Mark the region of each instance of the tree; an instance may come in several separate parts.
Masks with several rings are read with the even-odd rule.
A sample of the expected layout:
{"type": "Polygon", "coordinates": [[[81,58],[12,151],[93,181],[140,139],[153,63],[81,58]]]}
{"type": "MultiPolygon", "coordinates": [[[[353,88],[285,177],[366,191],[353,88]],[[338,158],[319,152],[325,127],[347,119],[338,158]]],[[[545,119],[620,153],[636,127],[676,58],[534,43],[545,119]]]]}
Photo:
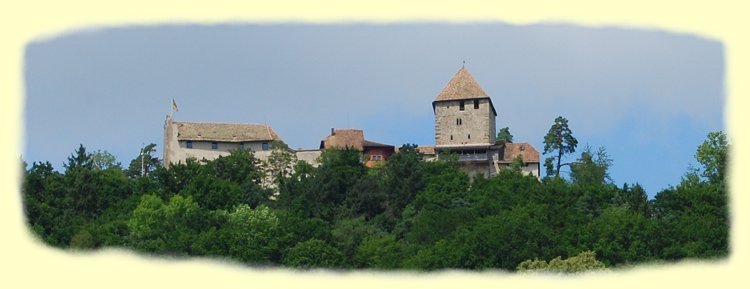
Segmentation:
{"type": "Polygon", "coordinates": [[[127,172],[127,175],[132,178],[148,175],[162,165],[160,160],[156,157],[152,155],[155,151],[156,144],[152,143],[142,148],[138,156],[130,162],[127,172]]]}
{"type": "Polygon", "coordinates": [[[283,181],[290,176],[293,171],[294,164],[296,163],[296,157],[290,148],[282,141],[272,141],[270,144],[271,153],[268,157],[264,164],[265,164],[266,176],[270,175],[271,180],[276,186],[280,186],[283,181]]]}
{"type": "Polygon", "coordinates": [[[259,206],[255,210],[244,204],[236,207],[233,212],[229,213],[226,231],[229,236],[229,254],[243,262],[252,263],[267,263],[271,260],[272,254],[277,249],[280,230],[279,225],[279,218],[267,206],[259,206]]]}
{"type": "Polygon", "coordinates": [[[81,168],[86,169],[91,169],[93,166],[91,159],[91,154],[86,153],[86,149],[81,143],[78,149],[68,158],[68,162],[63,165],[66,169],[66,174],[71,171],[81,168]]]}
{"type": "Polygon", "coordinates": [[[710,132],[707,137],[707,140],[702,143],[698,148],[695,157],[697,161],[703,165],[703,171],[702,176],[706,178],[709,182],[716,183],[720,183],[725,180],[729,145],[725,134],[721,131],[717,131],[715,132],[710,132]]]}
{"type": "Polygon", "coordinates": [[[577,139],[573,136],[568,124],[568,120],[559,115],[544,138],[544,154],[552,153],[554,154],[545,160],[545,166],[547,171],[547,175],[556,174],[554,175],[559,178],[561,166],[568,165],[561,162],[563,155],[575,152],[576,147],[578,143],[577,139]],[[553,168],[553,164],[556,160],[556,164],[553,168]]]}
{"type": "Polygon", "coordinates": [[[689,171],[683,178],[678,186],[666,189],[656,195],[653,205],[653,212],[656,220],[657,236],[653,237],[654,250],[659,253],[659,257],[666,259],[725,257],[728,253],[729,227],[729,219],[727,201],[727,192],[724,180],[728,147],[726,138],[722,132],[713,132],[708,134],[708,139],[697,149],[696,158],[704,167],[702,175],[706,180],[702,180],[697,171],[689,171]]]}
{"type": "Polygon", "coordinates": [[[615,202],[617,204],[626,206],[632,211],[642,215],[648,218],[651,216],[651,210],[652,212],[651,204],[648,200],[648,197],[645,191],[641,185],[637,183],[631,187],[626,183],[620,191],[615,202]]]}
{"type": "Polygon", "coordinates": [[[392,155],[386,164],[383,177],[383,190],[386,194],[384,202],[385,216],[390,220],[394,221],[399,218],[405,207],[412,201],[416,194],[424,188],[425,184],[424,175],[424,162],[421,161],[421,156],[417,150],[417,144],[405,144],[400,148],[399,153],[392,155]]]}
{"type": "Polygon", "coordinates": [[[580,236],[584,244],[582,247],[592,249],[596,251],[604,263],[609,265],[622,264],[626,264],[647,261],[652,258],[649,245],[651,238],[654,234],[653,227],[654,222],[641,214],[635,212],[624,206],[616,206],[605,209],[599,216],[595,218],[585,227],[580,236]]]}
{"type": "Polygon", "coordinates": [[[379,176],[377,175],[363,175],[351,188],[349,193],[345,199],[342,208],[347,214],[354,217],[359,216],[364,216],[365,220],[368,220],[383,212],[385,207],[386,194],[382,187],[379,176]]]}
{"type": "Polygon", "coordinates": [[[562,259],[559,256],[549,262],[537,259],[523,261],[517,267],[518,272],[539,272],[562,273],[577,273],[585,271],[598,270],[605,270],[606,268],[604,264],[596,259],[596,253],[592,251],[584,251],[577,255],[566,259],[562,259]]]}
{"type": "Polygon", "coordinates": [[[118,162],[116,162],[116,158],[110,153],[106,151],[102,150],[97,150],[91,154],[92,169],[103,170],[114,168],[120,168],[121,164],[118,162]]]}
{"type": "Polygon", "coordinates": [[[515,173],[520,174],[522,173],[522,169],[524,165],[523,156],[519,154],[513,159],[511,164],[509,168],[510,171],[515,173]]]}
{"type": "Polygon", "coordinates": [[[180,195],[174,195],[166,204],[157,195],[144,195],[127,222],[127,226],[130,231],[129,239],[133,248],[155,253],[169,253],[177,255],[194,255],[193,247],[201,232],[206,231],[208,219],[204,210],[190,197],[184,197],[180,195]]]}
{"type": "Polygon", "coordinates": [[[344,263],[344,255],[337,249],[321,240],[316,239],[312,239],[307,241],[301,242],[286,250],[282,263],[287,266],[304,269],[319,268],[341,268],[344,263]]]}
{"type": "Polygon", "coordinates": [[[336,246],[347,259],[347,260],[351,260],[357,249],[366,237],[371,236],[377,236],[384,233],[373,225],[368,223],[361,216],[360,218],[348,219],[339,219],[334,225],[331,231],[333,242],[336,246]]]}
{"type": "Polygon", "coordinates": [[[601,185],[611,182],[608,172],[609,167],[611,166],[613,161],[609,157],[604,147],[600,147],[596,152],[592,152],[591,147],[587,146],[582,153],[580,158],[575,162],[570,164],[571,172],[570,176],[573,183],[593,185],[601,185]]]}
{"type": "Polygon", "coordinates": [[[368,236],[360,245],[357,249],[354,260],[358,267],[377,269],[395,269],[399,268],[404,257],[405,252],[402,245],[396,239],[394,235],[382,235],[378,236],[368,236]]]}
{"type": "Polygon", "coordinates": [[[506,127],[499,130],[497,135],[496,142],[499,143],[512,143],[513,141],[513,136],[510,132],[508,127],[506,127]]]}

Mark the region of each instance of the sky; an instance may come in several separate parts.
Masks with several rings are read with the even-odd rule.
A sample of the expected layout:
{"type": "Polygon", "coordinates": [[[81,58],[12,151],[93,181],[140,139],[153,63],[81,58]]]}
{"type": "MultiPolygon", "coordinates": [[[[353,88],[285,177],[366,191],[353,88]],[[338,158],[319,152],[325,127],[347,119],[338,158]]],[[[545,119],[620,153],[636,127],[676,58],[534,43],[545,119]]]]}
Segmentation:
{"type": "Polygon", "coordinates": [[[614,163],[609,172],[616,184],[640,183],[651,197],[663,189],[678,184],[690,165],[698,166],[693,154],[709,132],[725,129],[724,48],[720,42],[695,35],[626,27],[589,27],[560,23],[513,25],[496,22],[464,24],[430,23],[372,24],[258,24],[237,22],[218,25],[175,25],[100,27],[74,31],[34,41],[26,47],[24,59],[25,94],[23,159],[27,162],[50,161],[58,170],[80,143],[90,150],[107,150],[126,166],[138,154],[142,144],[155,143],[161,157],[164,121],[174,98],[180,110],[173,115],[176,121],[269,124],[291,148],[315,148],[332,128],[363,128],[367,140],[399,146],[405,143],[434,145],[434,118],[431,103],[454,74],[465,65],[492,100],[498,113],[497,128],[509,127],[516,142],[529,142],[542,153],[543,138],[558,115],[566,118],[579,144],[578,151],[567,160],[574,160],[586,146],[605,147],[614,163]]]}

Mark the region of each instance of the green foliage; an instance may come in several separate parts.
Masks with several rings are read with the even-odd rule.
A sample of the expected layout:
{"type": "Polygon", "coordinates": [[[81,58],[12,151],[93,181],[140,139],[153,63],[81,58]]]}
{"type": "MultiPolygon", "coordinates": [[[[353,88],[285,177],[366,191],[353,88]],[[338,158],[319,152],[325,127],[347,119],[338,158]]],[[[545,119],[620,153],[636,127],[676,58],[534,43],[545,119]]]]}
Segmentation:
{"type": "Polygon", "coordinates": [[[344,201],[343,208],[348,216],[362,216],[369,220],[375,216],[384,212],[387,195],[379,178],[377,175],[368,175],[370,174],[364,176],[355,183],[346,197],[344,201]]]}
{"type": "Polygon", "coordinates": [[[380,235],[367,237],[359,246],[354,257],[354,261],[357,268],[386,269],[396,269],[400,268],[405,253],[406,253],[402,243],[398,242],[394,235],[380,235]]]}
{"type": "Polygon", "coordinates": [[[352,219],[342,219],[335,223],[331,231],[333,239],[333,244],[338,248],[340,248],[342,253],[347,257],[354,256],[356,250],[366,237],[380,235],[384,233],[375,226],[366,222],[363,218],[356,218],[352,219]]]}
{"type": "Polygon", "coordinates": [[[301,242],[286,251],[282,263],[286,266],[303,269],[320,268],[328,268],[332,269],[341,268],[344,263],[344,256],[339,250],[323,241],[315,239],[312,239],[307,241],[301,242]]]}
{"type": "Polygon", "coordinates": [[[232,257],[236,258],[244,262],[257,264],[258,263],[265,264],[270,263],[274,252],[278,249],[278,241],[280,236],[279,219],[267,206],[260,206],[256,209],[252,209],[248,206],[243,204],[236,207],[227,217],[226,235],[228,235],[229,253],[232,257]]]}
{"type": "Polygon", "coordinates": [[[91,159],[91,154],[86,153],[86,149],[81,143],[78,149],[69,157],[67,163],[63,164],[66,169],[66,173],[78,169],[91,169],[93,166],[91,159]]]}
{"type": "Polygon", "coordinates": [[[609,157],[604,147],[600,147],[596,152],[592,152],[591,147],[587,146],[582,153],[580,158],[575,162],[570,165],[571,171],[570,177],[574,184],[575,183],[585,185],[600,185],[612,182],[608,172],[613,162],[609,157]]]}
{"type": "Polygon", "coordinates": [[[425,185],[425,165],[421,160],[422,157],[416,149],[417,145],[404,144],[400,149],[399,153],[392,155],[386,164],[383,176],[383,190],[386,194],[384,202],[385,216],[392,221],[398,219],[406,206],[413,200],[417,193],[423,189],[425,185]]]}
{"type": "Polygon", "coordinates": [[[513,136],[510,132],[508,127],[504,127],[499,130],[497,134],[496,141],[498,143],[512,143],[513,141],[513,136]]]}
{"type": "Polygon", "coordinates": [[[321,163],[319,168],[315,172],[309,188],[301,193],[306,207],[303,209],[306,216],[318,217],[328,220],[333,219],[337,208],[341,205],[353,186],[366,172],[364,165],[360,162],[360,153],[352,149],[346,149],[344,150],[326,150],[321,155],[321,163]]]}
{"type": "Polygon", "coordinates": [[[265,163],[265,174],[271,176],[272,182],[278,186],[292,174],[296,161],[296,157],[292,150],[282,141],[272,141],[270,144],[271,153],[265,163]]]}
{"type": "Polygon", "coordinates": [[[661,253],[658,257],[669,260],[675,260],[685,258],[703,258],[722,257],[728,255],[729,223],[726,190],[719,184],[695,183],[685,182],[674,188],[664,190],[657,195],[654,201],[654,213],[656,217],[656,223],[657,233],[654,247],[661,253]]]}
{"type": "Polygon", "coordinates": [[[70,248],[77,249],[90,249],[95,247],[95,243],[92,235],[88,231],[84,229],[75,234],[71,239],[70,244],[70,248]]]}
{"type": "Polygon", "coordinates": [[[131,245],[136,249],[149,252],[160,253],[166,253],[176,255],[193,255],[193,245],[203,228],[206,220],[205,213],[191,197],[184,197],[180,195],[175,195],[170,198],[169,202],[165,203],[156,195],[144,195],[139,204],[134,210],[127,224],[130,231],[130,237],[131,245]]]}
{"type": "Polygon", "coordinates": [[[161,161],[156,157],[152,155],[155,151],[156,144],[151,143],[141,149],[138,156],[130,162],[126,173],[129,177],[134,178],[143,176],[148,175],[162,166],[161,161]]]}
{"type": "Polygon", "coordinates": [[[559,256],[553,259],[549,262],[537,259],[523,261],[517,266],[517,270],[521,272],[536,272],[559,273],[578,273],[588,271],[596,271],[605,270],[606,266],[601,262],[596,259],[596,253],[592,251],[584,251],[577,255],[566,259],[562,259],[559,256]]]}
{"type": "MultiPolygon", "coordinates": [[[[231,258],[250,265],[288,266],[298,268],[352,268],[437,270],[451,268],[479,270],[492,269],[566,272],[660,260],[727,257],[729,225],[726,187],[724,181],[727,144],[717,132],[699,148],[696,157],[703,167],[687,173],[679,185],[661,191],[652,202],[639,184],[616,187],[606,175],[612,162],[602,148],[594,153],[588,147],[571,167],[570,180],[552,177],[539,179],[521,173],[522,160],[517,159],[510,169],[500,171],[495,177],[470,177],[460,170],[455,154],[441,153],[439,161],[423,162],[414,145],[405,145],[382,168],[368,171],[361,163],[361,153],[352,149],[324,151],[319,168],[300,161],[287,173],[289,158],[280,159],[274,188],[279,193],[275,200],[270,198],[272,191],[260,185],[269,170],[248,151],[236,151],[215,160],[191,160],[165,168],[156,166],[141,178],[139,164],[136,177],[117,166],[102,151],[88,154],[82,145],[70,156],[63,172],[56,171],[49,162],[23,165],[22,199],[30,230],[47,244],[61,248],[94,249],[110,246],[127,247],[146,253],[231,258]],[[601,261],[596,260],[590,250],[596,250],[601,261]],[[565,260],[554,256],[571,256],[585,252],[565,260]]],[[[552,167],[559,158],[559,154],[548,161],[552,167]]]]}
{"type": "Polygon", "coordinates": [[[513,160],[510,166],[509,170],[513,172],[518,173],[520,174],[524,165],[523,156],[521,155],[517,155],[513,160]]]}
{"type": "Polygon", "coordinates": [[[652,253],[649,244],[650,241],[649,236],[653,236],[654,232],[653,224],[644,216],[634,212],[625,207],[609,207],[602,214],[589,223],[585,230],[583,230],[584,247],[590,248],[599,253],[600,258],[604,263],[609,265],[634,263],[648,261],[652,259],[652,253]]]}
{"type": "Polygon", "coordinates": [[[720,131],[708,133],[707,139],[699,146],[695,155],[696,160],[703,165],[703,171],[702,176],[708,179],[709,182],[716,183],[724,182],[726,175],[727,162],[729,147],[726,135],[720,131]]]}
{"type": "Polygon", "coordinates": [[[240,187],[237,183],[223,179],[201,174],[194,177],[186,187],[180,191],[180,194],[193,197],[201,206],[210,210],[221,209],[228,209],[239,204],[247,203],[247,201],[240,187]]]}
{"type": "Polygon", "coordinates": [[[455,238],[463,255],[459,264],[465,268],[481,269],[498,268],[509,270],[514,270],[517,264],[532,255],[549,256],[548,250],[553,241],[551,229],[545,224],[545,215],[542,207],[537,205],[530,204],[513,207],[508,211],[504,211],[498,214],[480,219],[469,225],[464,227],[455,238]]]}
{"type": "Polygon", "coordinates": [[[93,169],[100,170],[104,170],[116,168],[121,168],[121,165],[112,154],[106,151],[98,150],[93,152],[90,157],[93,169]]]}
{"type": "Polygon", "coordinates": [[[572,132],[568,125],[568,120],[559,115],[544,138],[544,154],[552,153],[553,155],[545,159],[545,165],[548,177],[554,173],[556,177],[560,177],[560,170],[561,166],[566,165],[561,163],[562,157],[566,154],[574,153],[578,143],[577,139],[573,137],[572,132]],[[554,161],[556,161],[556,165],[552,166],[554,161]]]}
{"type": "Polygon", "coordinates": [[[625,183],[617,196],[615,202],[616,204],[625,206],[634,212],[642,215],[647,218],[650,218],[652,215],[652,204],[648,200],[647,195],[645,191],[640,184],[636,184],[631,187],[626,184],[625,183]]]}

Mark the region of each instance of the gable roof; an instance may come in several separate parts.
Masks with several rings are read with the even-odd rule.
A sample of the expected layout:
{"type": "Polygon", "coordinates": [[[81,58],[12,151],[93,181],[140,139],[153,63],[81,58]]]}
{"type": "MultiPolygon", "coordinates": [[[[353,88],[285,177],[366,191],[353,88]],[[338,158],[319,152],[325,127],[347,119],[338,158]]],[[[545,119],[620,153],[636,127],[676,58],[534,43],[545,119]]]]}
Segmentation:
{"type": "Polygon", "coordinates": [[[362,152],[364,143],[364,134],[362,130],[352,129],[332,129],[332,133],[323,140],[320,147],[322,149],[336,148],[343,149],[347,147],[351,147],[362,152]]]}
{"type": "Polygon", "coordinates": [[[205,141],[238,142],[267,141],[280,140],[279,136],[272,130],[270,126],[261,124],[238,124],[216,123],[202,123],[180,122],[173,122],[177,128],[177,140],[205,141]]]}
{"type": "Polygon", "coordinates": [[[521,155],[525,163],[539,163],[540,159],[540,154],[531,144],[527,143],[506,143],[504,146],[503,154],[501,157],[500,163],[512,163],[516,156],[521,155]]]}
{"type": "Polygon", "coordinates": [[[364,140],[363,143],[363,147],[370,147],[374,148],[375,147],[388,148],[395,149],[395,146],[386,144],[379,143],[367,140],[364,140]]]}
{"type": "Polygon", "coordinates": [[[436,102],[445,101],[465,100],[476,99],[488,99],[493,112],[497,115],[491,99],[482,88],[466,68],[462,67],[449,81],[438,95],[433,102],[433,109],[436,102]]]}

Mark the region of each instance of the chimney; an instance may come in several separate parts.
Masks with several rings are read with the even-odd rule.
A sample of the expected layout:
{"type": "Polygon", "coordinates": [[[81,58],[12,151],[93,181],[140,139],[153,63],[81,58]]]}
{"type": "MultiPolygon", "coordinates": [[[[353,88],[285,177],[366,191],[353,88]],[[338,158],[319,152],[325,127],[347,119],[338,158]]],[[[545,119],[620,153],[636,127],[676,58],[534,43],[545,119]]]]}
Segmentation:
{"type": "Polygon", "coordinates": [[[336,134],[335,133],[334,128],[331,128],[331,134],[332,136],[336,134]]]}

